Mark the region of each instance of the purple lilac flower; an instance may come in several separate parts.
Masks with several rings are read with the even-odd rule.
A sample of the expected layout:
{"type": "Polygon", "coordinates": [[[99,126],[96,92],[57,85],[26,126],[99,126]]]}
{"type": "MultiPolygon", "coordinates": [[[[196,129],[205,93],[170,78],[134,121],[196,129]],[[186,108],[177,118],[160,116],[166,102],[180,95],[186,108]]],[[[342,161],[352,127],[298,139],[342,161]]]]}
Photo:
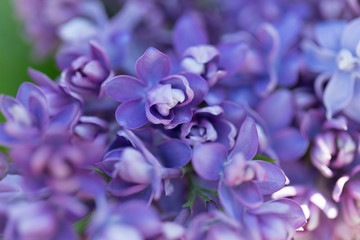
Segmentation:
{"type": "Polygon", "coordinates": [[[181,127],[180,138],[182,139],[191,145],[194,145],[198,143],[213,142],[218,142],[222,144],[230,149],[234,146],[235,142],[236,130],[235,126],[230,122],[224,119],[223,114],[224,112],[222,108],[218,106],[209,106],[196,110],[192,119],[191,122],[182,124],[181,127]]]}
{"type": "Polygon", "coordinates": [[[103,90],[103,84],[107,79],[112,77],[112,72],[110,68],[110,63],[105,52],[98,44],[94,42],[90,42],[91,56],[81,56],[75,59],[70,63],[63,62],[62,65],[64,66],[68,65],[63,71],[60,79],[59,84],[70,91],[84,96],[95,96],[101,98],[104,93],[103,90]]]}
{"type": "Polygon", "coordinates": [[[334,228],[334,223],[333,219],[338,218],[338,209],[334,202],[322,193],[312,188],[307,187],[303,185],[296,185],[292,186],[287,186],[272,195],[273,199],[290,198],[296,201],[301,207],[305,215],[307,222],[303,225],[303,230],[296,233],[296,239],[317,239],[322,240],[330,239],[334,233],[333,226],[334,228]]]}
{"type": "Polygon", "coordinates": [[[233,201],[237,201],[247,207],[254,208],[259,207],[263,202],[263,195],[270,194],[282,188],[285,183],[285,176],[279,168],[270,163],[262,161],[252,161],[258,149],[258,138],[254,120],[250,118],[246,118],[241,127],[234,147],[229,154],[225,146],[219,143],[209,143],[199,144],[195,146],[193,156],[192,163],[196,172],[203,178],[207,180],[220,180],[218,187],[220,201],[226,210],[231,207],[233,201]]]}
{"type": "MultiPolygon", "coordinates": [[[[120,137],[119,143],[114,146],[115,148],[106,154],[103,161],[100,165],[108,175],[112,177],[108,187],[110,192],[119,197],[125,197],[137,194],[142,194],[142,198],[149,201],[153,199],[158,200],[161,196],[163,189],[162,180],[179,177],[183,174],[179,168],[185,166],[190,161],[191,153],[190,147],[184,143],[178,140],[169,140],[163,141],[156,146],[156,156],[146,147],[140,138],[130,131],[127,130],[123,132],[119,132],[120,137]]],[[[166,185],[165,186],[165,192],[167,192],[166,185]]]]}
{"type": "Polygon", "coordinates": [[[149,48],[138,60],[136,64],[136,69],[139,79],[129,76],[124,75],[118,76],[109,81],[105,86],[106,92],[111,98],[122,103],[116,111],[116,119],[120,125],[132,129],[141,127],[149,121],[155,124],[162,124],[169,127],[173,127],[182,123],[190,122],[192,117],[191,107],[197,105],[202,101],[208,90],[206,82],[199,76],[191,73],[187,73],[174,75],[169,75],[171,66],[169,58],[164,54],[154,48],[149,48]]]}
{"type": "Polygon", "coordinates": [[[311,70],[318,72],[327,72],[331,73],[331,77],[325,88],[323,95],[323,99],[327,112],[327,118],[331,118],[338,112],[343,111],[349,117],[354,120],[359,122],[359,110],[357,102],[359,101],[359,83],[358,79],[359,71],[359,44],[360,40],[357,33],[359,31],[360,19],[355,19],[348,23],[342,20],[323,22],[316,25],[314,36],[319,45],[309,41],[305,42],[303,47],[307,63],[311,70]]]}
{"type": "Polygon", "coordinates": [[[352,133],[348,129],[347,119],[341,116],[330,120],[326,120],[324,112],[313,110],[304,115],[301,127],[303,132],[314,141],[310,151],[311,159],[315,167],[319,169],[322,174],[327,177],[333,177],[338,172],[345,168],[353,162],[355,158],[355,154],[357,150],[357,145],[356,141],[352,135],[356,135],[356,133],[352,133]]]}

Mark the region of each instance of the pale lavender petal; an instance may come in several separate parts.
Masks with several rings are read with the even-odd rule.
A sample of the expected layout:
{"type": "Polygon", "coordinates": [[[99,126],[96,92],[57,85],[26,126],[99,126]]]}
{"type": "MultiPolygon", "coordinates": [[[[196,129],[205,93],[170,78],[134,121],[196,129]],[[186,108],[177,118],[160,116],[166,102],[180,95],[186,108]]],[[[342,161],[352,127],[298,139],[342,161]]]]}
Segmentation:
{"type": "Polygon", "coordinates": [[[337,68],[336,56],[336,52],[332,51],[328,49],[322,48],[316,45],[312,42],[307,41],[303,43],[302,47],[304,54],[305,60],[307,64],[310,69],[316,72],[327,72],[325,71],[331,72],[335,71],[337,68]]]}
{"type": "Polygon", "coordinates": [[[129,101],[145,97],[145,86],[146,86],[144,82],[136,78],[130,76],[122,75],[121,76],[117,76],[110,80],[105,86],[105,90],[108,96],[117,101],[121,102],[125,101],[129,101]]]}
{"type": "Polygon", "coordinates": [[[254,180],[254,181],[257,185],[260,191],[263,195],[271,194],[281,189],[285,185],[286,179],[285,175],[281,169],[275,165],[274,164],[263,161],[257,161],[257,165],[258,164],[264,169],[265,169],[267,177],[264,181],[260,181],[254,180]]]}
{"type": "Polygon", "coordinates": [[[147,84],[151,86],[159,82],[163,78],[170,74],[171,66],[170,58],[166,55],[155,48],[151,47],[146,50],[146,52],[136,61],[136,72],[140,79],[144,80],[147,84]]]}
{"type": "Polygon", "coordinates": [[[347,106],[350,102],[353,96],[355,83],[355,79],[351,75],[351,73],[337,70],[332,77],[328,83],[324,92],[323,100],[327,111],[327,118],[331,118],[335,114],[340,111],[347,106]]]}
{"type": "Polygon", "coordinates": [[[59,89],[59,86],[46,75],[34,69],[30,68],[29,67],[28,72],[29,76],[31,77],[33,81],[37,83],[38,85],[43,87],[47,87],[51,89],[55,90],[59,89]]]}
{"type": "Polygon", "coordinates": [[[252,208],[256,208],[260,206],[263,202],[263,196],[255,182],[251,181],[247,181],[233,187],[232,186],[232,191],[237,199],[243,204],[247,207],[252,208]]]}
{"type": "Polygon", "coordinates": [[[360,103],[359,105],[360,99],[360,81],[356,81],[355,84],[354,90],[354,94],[351,101],[344,110],[347,116],[356,121],[359,123],[360,123],[360,103]]]}
{"type": "Polygon", "coordinates": [[[148,122],[145,112],[145,102],[141,99],[139,100],[135,100],[122,103],[117,109],[115,114],[117,122],[121,126],[132,129],[138,128],[142,126],[148,122]]]}
{"type": "Polygon", "coordinates": [[[94,41],[90,41],[89,46],[90,44],[90,49],[94,59],[98,60],[103,65],[101,66],[107,70],[110,70],[110,62],[107,55],[105,51],[98,43],[94,41]]]}
{"type": "Polygon", "coordinates": [[[20,85],[20,86],[17,93],[16,99],[20,102],[27,108],[29,108],[29,100],[30,96],[35,96],[39,98],[42,98],[45,102],[45,96],[38,86],[37,86],[32,83],[28,82],[25,82],[20,85]]]}
{"type": "Polygon", "coordinates": [[[294,111],[294,100],[292,95],[290,91],[285,89],[276,91],[259,104],[257,110],[267,124],[269,131],[275,132],[289,125],[293,119],[294,111]],[[273,114],[280,110],[282,114],[273,114]]]}
{"type": "Polygon", "coordinates": [[[339,50],[340,46],[340,37],[346,25],[346,21],[338,20],[331,20],[329,21],[321,22],[316,25],[315,28],[315,37],[317,41],[322,47],[330,49],[335,51],[339,50]]]}
{"type": "Polygon", "coordinates": [[[202,22],[200,16],[194,13],[190,13],[192,14],[187,14],[179,18],[174,27],[173,37],[173,41],[174,47],[178,55],[178,56],[182,56],[186,49],[192,46],[208,44],[208,38],[202,22]]]}
{"type": "Polygon", "coordinates": [[[255,122],[252,118],[248,117],[246,117],[246,118],[242,124],[238,134],[234,148],[232,151],[230,156],[236,155],[238,153],[242,153],[245,159],[247,160],[251,160],[256,154],[258,150],[258,135],[255,122]]]}
{"type": "Polygon", "coordinates": [[[359,47],[360,35],[360,19],[358,18],[356,18],[346,25],[346,26],[343,31],[341,38],[341,47],[350,51],[354,54],[357,53],[357,48],[359,47]]]}
{"type": "Polygon", "coordinates": [[[227,158],[227,151],[226,147],[221,144],[217,143],[207,143],[205,144],[199,144],[194,147],[192,161],[193,166],[198,175],[207,180],[215,180],[219,179],[225,162],[227,158]]]}
{"type": "Polygon", "coordinates": [[[308,140],[305,139],[300,133],[297,129],[291,128],[287,128],[277,133],[273,136],[273,142],[272,146],[273,148],[276,152],[281,162],[282,161],[295,161],[302,157],[305,154],[309,144],[308,140]]]}
{"type": "Polygon", "coordinates": [[[160,156],[163,161],[164,166],[170,168],[177,168],[185,166],[190,160],[192,152],[190,147],[182,141],[173,139],[174,140],[169,140],[157,146],[158,151],[160,156]]]}

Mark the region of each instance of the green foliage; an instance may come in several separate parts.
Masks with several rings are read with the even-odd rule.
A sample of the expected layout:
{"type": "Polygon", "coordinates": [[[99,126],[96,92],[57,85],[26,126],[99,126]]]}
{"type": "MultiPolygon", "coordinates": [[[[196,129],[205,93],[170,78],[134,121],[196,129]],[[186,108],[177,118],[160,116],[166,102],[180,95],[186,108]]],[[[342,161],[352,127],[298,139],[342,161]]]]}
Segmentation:
{"type": "Polygon", "coordinates": [[[185,208],[189,207],[192,214],[193,210],[193,206],[197,197],[198,197],[204,202],[205,206],[209,202],[214,200],[208,195],[211,195],[216,198],[217,198],[217,190],[205,188],[200,186],[196,181],[194,178],[192,168],[191,166],[187,166],[182,169],[182,170],[188,181],[189,185],[189,191],[187,195],[187,200],[185,204],[181,207],[185,208]]]}
{"type": "Polygon", "coordinates": [[[90,221],[93,214],[91,212],[90,214],[76,222],[75,222],[73,226],[78,234],[81,235],[85,233],[86,228],[90,221]]]}
{"type": "Polygon", "coordinates": [[[258,155],[254,156],[253,160],[258,160],[265,161],[271,163],[275,163],[276,161],[276,160],[263,155],[258,155]]]}

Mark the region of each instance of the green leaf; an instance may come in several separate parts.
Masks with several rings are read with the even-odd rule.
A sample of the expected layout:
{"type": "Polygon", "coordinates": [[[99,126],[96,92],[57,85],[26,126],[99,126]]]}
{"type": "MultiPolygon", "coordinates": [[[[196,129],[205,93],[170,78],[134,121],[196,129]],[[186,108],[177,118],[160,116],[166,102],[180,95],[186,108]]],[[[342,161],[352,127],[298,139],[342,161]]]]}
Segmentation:
{"type": "Polygon", "coordinates": [[[111,181],[111,177],[106,174],[105,172],[98,168],[94,167],[90,167],[90,169],[91,169],[98,173],[107,183],[111,181]]]}
{"type": "Polygon", "coordinates": [[[275,163],[276,161],[276,160],[263,155],[258,155],[254,156],[253,160],[258,160],[265,161],[271,163],[275,163]]]}
{"type": "Polygon", "coordinates": [[[90,221],[93,214],[91,212],[90,214],[76,222],[75,222],[73,226],[78,234],[80,235],[84,233],[88,224],[90,221]]]}

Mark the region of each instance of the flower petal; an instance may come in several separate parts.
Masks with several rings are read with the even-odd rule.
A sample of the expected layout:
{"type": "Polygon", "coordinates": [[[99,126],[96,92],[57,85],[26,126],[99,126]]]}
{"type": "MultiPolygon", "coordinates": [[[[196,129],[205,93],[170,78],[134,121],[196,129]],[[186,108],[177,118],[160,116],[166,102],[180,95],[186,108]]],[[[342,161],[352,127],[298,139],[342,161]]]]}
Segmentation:
{"type": "Polygon", "coordinates": [[[198,75],[191,73],[182,73],[184,74],[179,74],[185,77],[188,81],[190,87],[193,91],[194,92],[194,96],[193,100],[189,103],[190,106],[194,106],[197,105],[203,101],[205,96],[207,95],[209,88],[207,83],[203,78],[198,75]]]}
{"type": "Polygon", "coordinates": [[[282,89],[277,91],[272,94],[258,105],[257,110],[267,124],[268,128],[270,132],[275,132],[289,125],[293,119],[294,111],[294,100],[292,95],[289,90],[282,89]],[[280,111],[282,112],[279,114],[273,114],[280,111]]]}
{"type": "Polygon", "coordinates": [[[356,121],[359,123],[360,123],[360,103],[359,105],[360,99],[360,81],[356,81],[355,84],[353,97],[351,101],[344,110],[347,116],[356,121]]]}
{"type": "Polygon", "coordinates": [[[192,152],[190,147],[186,144],[183,142],[179,140],[172,139],[158,145],[157,148],[160,156],[163,161],[164,166],[168,168],[177,168],[185,166],[190,160],[192,152]]]}
{"type": "Polygon", "coordinates": [[[247,181],[233,187],[232,189],[235,196],[239,201],[247,207],[252,208],[256,208],[260,206],[263,202],[263,197],[257,185],[252,181],[247,181]]]}
{"type": "Polygon", "coordinates": [[[242,124],[233,150],[232,151],[230,156],[235,155],[238,153],[242,153],[245,159],[247,160],[251,160],[256,154],[258,150],[258,136],[255,122],[252,118],[248,117],[246,117],[246,118],[242,124]]]}
{"type": "Polygon", "coordinates": [[[322,47],[330,49],[335,51],[339,50],[340,46],[340,37],[346,25],[346,21],[338,20],[331,20],[329,21],[321,22],[316,25],[315,28],[315,37],[317,41],[322,47]]]}
{"type": "Polygon", "coordinates": [[[267,177],[264,181],[254,181],[257,185],[259,188],[260,192],[264,195],[272,194],[273,193],[279,190],[283,187],[284,187],[286,180],[285,174],[282,172],[280,168],[275,165],[274,164],[263,161],[256,161],[256,163],[260,165],[263,169],[265,169],[267,177]]]}
{"type": "Polygon", "coordinates": [[[300,133],[297,129],[293,128],[286,128],[274,135],[272,147],[276,152],[278,156],[280,161],[295,161],[302,157],[305,153],[308,147],[309,143],[300,133]]]}
{"type": "Polygon", "coordinates": [[[120,75],[115,77],[108,82],[105,86],[105,90],[108,96],[117,101],[121,102],[125,101],[129,101],[141,98],[145,96],[145,83],[142,81],[136,78],[129,76],[124,75],[120,75]]]}
{"type": "Polygon", "coordinates": [[[122,103],[117,109],[115,115],[117,121],[119,125],[128,128],[133,129],[138,128],[142,126],[148,122],[145,112],[145,102],[141,99],[139,100],[135,100],[122,103]]]}
{"type": "Polygon", "coordinates": [[[341,47],[345,49],[349,50],[354,54],[355,54],[360,40],[360,18],[356,18],[346,25],[346,26],[343,31],[341,38],[341,47]]]}
{"type": "Polygon", "coordinates": [[[159,82],[163,78],[169,75],[171,70],[171,62],[169,57],[155,48],[149,47],[145,52],[136,62],[136,72],[140,79],[144,80],[147,84],[151,86],[159,82]]]}
{"type": "Polygon", "coordinates": [[[210,180],[216,180],[220,178],[220,174],[222,170],[224,164],[227,158],[227,151],[226,147],[221,144],[217,143],[208,143],[196,145],[193,151],[193,155],[192,162],[194,168],[198,175],[200,175],[203,179],[210,180]]]}
{"type": "Polygon", "coordinates": [[[203,24],[199,15],[192,13],[194,14],[186,14],[179,18],[174,27],[173,38],[173,43],[177,54],[181,57],[184,52],[188,48],[192,46],[207,44],[208,42],[208,37],[203,25],[203,24]]]}
{"type": "Polygon", "coordinates": [[[333,75],[326,87],[323,98],[324,104],[327,110],[327,117],[330,118],[335,114],[340,111],[348,105],[353,97],[355,81],[354,77],[352,77],[350,73],[338,70],[333,75]]]}
{"type": "Polygon", "coordinates": [[[332,72],[336,70],[337,69],[336,56],[336,52],[333,51],[328,49],[322,48],[318,46],[312,42],[308,41],[305,41],[302,45],[303,53],[304,51],[304,56],[307,66],[312,70],[316,72],[325,72],[327,71],[332,72]]]}

